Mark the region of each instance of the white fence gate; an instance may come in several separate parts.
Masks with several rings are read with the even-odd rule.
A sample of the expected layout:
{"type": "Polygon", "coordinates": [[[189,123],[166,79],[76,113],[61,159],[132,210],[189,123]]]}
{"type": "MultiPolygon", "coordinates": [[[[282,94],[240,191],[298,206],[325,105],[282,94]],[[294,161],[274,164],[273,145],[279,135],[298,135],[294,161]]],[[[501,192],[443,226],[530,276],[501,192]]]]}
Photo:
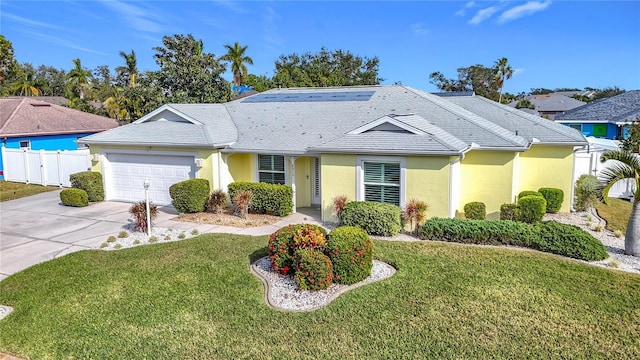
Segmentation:
{"type": "Polygon", "coordinates": [[[91,165],[89,149],[56,151],[14,149],[9,149],[2,147],[2,157],[4,164],[4,179],[8,181],[39,184],[45,186],[49,185],[71,187],[69,179],[69,175],[75,173],[89,170],[91,165]]]}

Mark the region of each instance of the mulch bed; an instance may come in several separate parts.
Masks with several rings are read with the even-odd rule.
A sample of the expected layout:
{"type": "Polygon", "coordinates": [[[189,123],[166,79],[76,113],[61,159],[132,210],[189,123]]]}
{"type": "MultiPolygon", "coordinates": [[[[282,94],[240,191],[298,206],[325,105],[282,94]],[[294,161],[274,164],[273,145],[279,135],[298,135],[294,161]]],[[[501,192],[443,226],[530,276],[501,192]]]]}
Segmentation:
{"type": "Polygon", "coordinates": [[[243,219],[238,216],[233,214],[233,208],[226,208],[221,213],[205,212],[184,214],[173,219],[177,221],[190,222],[201,224],[207,224],[227,226],[242,228],[246,228],[255,227],[273,224],[282,219],[281,217],[270,214],[263,214],[249,213],[246,219],[243,219]]]}

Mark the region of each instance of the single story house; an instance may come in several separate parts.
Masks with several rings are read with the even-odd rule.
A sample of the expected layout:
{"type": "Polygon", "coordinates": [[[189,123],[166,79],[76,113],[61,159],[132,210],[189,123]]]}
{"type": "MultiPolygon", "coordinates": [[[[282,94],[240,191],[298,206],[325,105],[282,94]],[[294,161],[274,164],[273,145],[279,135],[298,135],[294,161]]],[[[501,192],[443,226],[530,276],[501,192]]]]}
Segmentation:
{"type": "Polygon", "coordinates": [[[136,202],[144,198],[143,182],[151,181],[150,198],[158,204],[170,204],[168,189],[173,183],[190,178],[207,178],[214,189],[226,189],[230,182],[247,181],[289,184],[294,188],[294,204],[298,207],[320,206],[324,220],[335,220],[331,207],[334,196],[345,195],[350,199],[392,203],[401,206],[414,197],[430,204],[429,216],[449,217],[460,216],[466,203],[473,201],[485,201],[489,217],[498,217],[501,204],[513,202],[520,191],[549,187],[561,188],[567,196],[561,211],[569,211],[573,179],[574,148],[586,145],[586,140],[578,131],[472,94],[442,97],[401,85],[351,87],[275,89],[223,104],[166,104],[131,124],[83,138],[93,153],[93,170],[103,173],[106,199],[136,202]]]}
{"type": "MultiPolygon", "coordinates": [[[[529,100],[534,107],[534,109],[520,109],[535,114],[550,120],[554,120],[557,115],[563,114],[570,110],[583,105],[586,104],[585,102],[572,98],[564,94],[558,93],[548,93],[550,94],[530,95],[525,97],[525,99],[529,100]]],[[[508,104],[510,107],[516,107],[519,101],[515,100],[508,104]]]]}
{"type": "MultiPolygon", "coordinates": [[[[49,102],[41,101],[33,97],[13,97],[9,98],[0,98],[0,137],[3,147],[10,149],[41,150],[75,150],[79,148],[78,139],[99,132],[119,126],[116,120],[72,109],[49,102]]],[[[0,180],[4,180],[4,171],[6,166],[0,154],[0,180]]],[[[85,147],[81,143],[79,147],[85,147]]]]}
{"type": "Polygon", "coordinates": [[[574,128],[579,131],[584,135],[613,140],[620,140],[629,137],[629,125],[635,120],[640,118],[640,90],[626,92],[612,97],[599,100],[589,103],[571,110],[561,115],[556,116],[555,121],[561,124],[574,128]]]}

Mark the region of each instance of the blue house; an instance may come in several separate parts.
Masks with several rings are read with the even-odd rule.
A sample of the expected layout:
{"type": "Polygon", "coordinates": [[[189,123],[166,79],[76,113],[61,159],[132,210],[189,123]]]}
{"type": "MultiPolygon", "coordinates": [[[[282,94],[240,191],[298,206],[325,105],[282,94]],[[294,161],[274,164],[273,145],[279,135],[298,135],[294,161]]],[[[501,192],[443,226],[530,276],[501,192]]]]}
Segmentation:
{"type": "MultiPolygon", "coordinates": [[[[0,98],[0,135],[3,147],[13,149],[44,150],[77,150],[79,138],[119,126],[117,120],[68,108],[29,97],[12,97],[10,98],[0,98]]],[[[4,180],[5,165],[0,152],[0,180],[4,180]]]]}
{"type": "Polygon", "coordinates": [[[614,140],[626,139],[629,135],[629,125],[635,120],[640,118],[640,90],[631,91],[609,98],[603,99],[575,108],[555,117],[555,121],[564,125],[580,130],[584,136],[589,136],[614,140]]]}

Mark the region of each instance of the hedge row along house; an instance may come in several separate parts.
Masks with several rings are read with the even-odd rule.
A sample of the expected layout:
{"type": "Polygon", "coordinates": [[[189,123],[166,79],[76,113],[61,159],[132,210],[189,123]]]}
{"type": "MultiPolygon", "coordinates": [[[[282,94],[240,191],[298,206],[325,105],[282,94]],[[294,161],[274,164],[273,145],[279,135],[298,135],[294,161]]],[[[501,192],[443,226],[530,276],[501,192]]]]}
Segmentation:
{"type": "MultiPolygon", "coordinates": [[[[562,188],[568,199],[572,193],[574,150],[587,144],[585,138],[576,130],[472,94],[431,94],[401,85],[355,87],[275,89],[223,104],[166,104],[131,124],[81,139],[91,146],[93,170],[103,173],[106,200],[139,201],[144,197],[143,181],[151,180],[150,197],[158,204],[170,204],[168,189],[171,184],[190,178],[206,178],[214,189],[224,189],[233,181],[248,181],[287,184],[293,186],[295,207],[320,206],[324,222],[335,220],[331,206],[334,196],[345,195],[350,199],[392,203],[402,207],[412,197],[429,202],[429,217],[460,217],[465,202],[484,201],[489,217],[499,217],[500,204],[514,202],[519,191],[550,187],[562,188]]],[[[570,203],[567,199],[560,211],[570,211],[570,203]]]]}

